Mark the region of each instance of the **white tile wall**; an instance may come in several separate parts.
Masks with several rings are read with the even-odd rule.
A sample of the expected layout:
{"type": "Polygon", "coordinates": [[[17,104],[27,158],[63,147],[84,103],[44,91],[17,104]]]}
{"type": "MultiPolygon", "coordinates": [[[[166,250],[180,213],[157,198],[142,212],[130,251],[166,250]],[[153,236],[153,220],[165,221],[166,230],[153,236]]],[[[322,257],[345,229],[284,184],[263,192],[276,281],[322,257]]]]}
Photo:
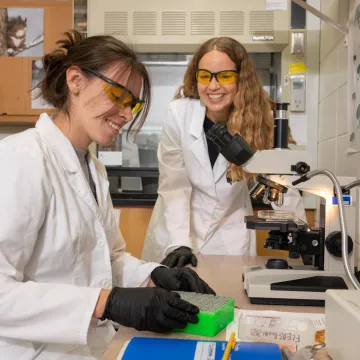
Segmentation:
{"type": "MultiPolygon", "coordinates": [[[[338,31],[334,29],[325,23],[323,21],[321,24],[321,36],[320,59],[321,61],[330,53],[333,48],[344,36],[338,31]]],[[[322,0],[322,12],[338,23],[341,22],[341,4],[348,0],[322,0]]]]}
{"type": "Polygon", "coordinates": [[[327,14],[329,13],[329,9],[334,5],[334,3],[338,2],[340,0],[322,0],[321,3],[321,11],[322,13],[327,14]]]}
{"type": "Polygon", "coordinates": [[[331,140],[324,141],[320,143],[319,142],[318,151],[318,167],[324,169],[324,168],[329,170],[330,171],[335,172],[335,166],[336,162],[335,161],[336,153],[335,148],[336,150],[335,144],[336,146],[336,139],[329,139],[331,140]]]}
{"type": "Polygon", "coordinates": [[[339,88],[337,92],[338,96],[337,111],[337,120],[336,133],[338,136],[347,133],[347,84],[345,84],[339,88]]]}
{"type": "Polygon", "coordinates": [[[337,99],[338,93],[336,89],[334,92],[327,97],[320,103],[319,110],[319,122],[318,137],[318,141],[323,141],[328,140],[336,136],[336,125],[337,103],[337,99]]]}
{"type": "MultiPolygon", "coordinates": [[[[350,134],[347,127],[347,95],[348,49],[344,47],[344,38],[342,34],[322,22],[321,26],[320,49],[320,82],[319,109],[318,154],[318,164],[319,168],[326,168],[334,173],[338,176],[351,176],[360,177],[360,153],[351,153],[350,134]]],[[[321,11],[328,16],[337,22],[345,26],[349,18],[349,0],[321,0],[321,11]]],[[[360,269],[360,237],[357,238],[358,243],[355,248],[355,262],[360,269]]],[[[356,138],[357,146],[360,146],[360,130],[357,131],[356,138]]],[[[358,233],[360,233],[360,224],[358,233]]],[[[350,0],[351,3],[355,2],[350,0]]]]}
{"type": "Polygon", "coordinates": [[[338,55],[338,85],[339,87],[343,85],[347,82],[347,78],[348,60],[348,50],[345,46],[344,40],[340,40],[337,47],[338,55]]]}
{"type": "Polygon", "coordinates": [[[358,176],[359,170],[359,154],[348,154],[349,145],[350,145],[349,139],[350,135],[347,134],[337,137],[336,162],[336,176],[358,176]]]}
{"type": "Polygon", "coordinates": [[[338,55],[336,50],[331,52],[321,61],[320,66],[320,93],[319,100],[321,101],[332,93],[337,89],[338,85],[337,75],[338,71],[338,55]]]}
{"type": "MultiPolygon", "coordinates": [[[[319,108],[318,147],[318,161],[319,167],[324,167],[335,172],[339,176],[355,176],[360,175],[360,154],[349,154],[350,137],[347,126],[348,121],[347,116],[347,94],[348,50],[344,45],[344,38],[342,34],[326,25],[322,21],[320,47],[321,51],[320,60],[320,85],[319,108]]],[[[344,26],[349,18],[349,0],[322,0],[321,9],[323,13],[344,26]]]]}

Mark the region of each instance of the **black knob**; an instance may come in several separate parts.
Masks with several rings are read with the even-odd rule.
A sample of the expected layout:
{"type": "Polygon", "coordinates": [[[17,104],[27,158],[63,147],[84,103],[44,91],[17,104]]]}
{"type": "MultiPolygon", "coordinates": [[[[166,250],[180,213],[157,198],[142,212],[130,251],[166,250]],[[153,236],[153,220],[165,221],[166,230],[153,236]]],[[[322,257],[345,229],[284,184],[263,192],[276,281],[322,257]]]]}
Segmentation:
{"type": "MultiPolygon", "coordinates": [[[[336,257],[342,257],[341,246],[341,232],[339,231],[335,231],[331,233],[326,237],[325,246],[329,253],[336,257]]],[[[352,253],[353,247],[353,242],[352,238],[348,235],[348,254],[352,253]]]]}
{"type": "Polygon", "coordinates": [[[289,267],[288,262],[284,259],[269,259],[266,264],[266,268],[271,269],[288,269],[289,267]]]}
{"type": "Polygon", "coordinates": [[[283,110],[287,111],[288,109],[288,105],[290,105],[290,103],[284,103],[278,102],[280,103],[276,103],[276,110],[283,110]]]}
{"type": "Polygon", "coordinates": [[[295,171],[298,175],[303,175],[310,171],[310,166],[304,162],[299,162],[294,165],[291,166],[291,171],[295,171]]]}

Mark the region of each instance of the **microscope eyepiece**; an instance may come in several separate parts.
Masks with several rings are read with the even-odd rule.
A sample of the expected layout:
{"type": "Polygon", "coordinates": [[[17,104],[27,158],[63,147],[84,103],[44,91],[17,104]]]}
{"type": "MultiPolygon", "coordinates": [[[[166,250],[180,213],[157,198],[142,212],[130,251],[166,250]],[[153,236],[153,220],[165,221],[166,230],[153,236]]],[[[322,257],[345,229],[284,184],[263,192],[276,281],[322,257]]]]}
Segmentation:
{"type": "Polygon", "coordinates": [[[239,134],[231,135],[228,131],[225,126],[220,123],[215,123],[205,134],[207,138],[213,142],[219,149],[220,153],[230,162],[236,165],[240,166],[244,164],[254,155],[256,151],[249,146],[246,142],[239,134]]]}

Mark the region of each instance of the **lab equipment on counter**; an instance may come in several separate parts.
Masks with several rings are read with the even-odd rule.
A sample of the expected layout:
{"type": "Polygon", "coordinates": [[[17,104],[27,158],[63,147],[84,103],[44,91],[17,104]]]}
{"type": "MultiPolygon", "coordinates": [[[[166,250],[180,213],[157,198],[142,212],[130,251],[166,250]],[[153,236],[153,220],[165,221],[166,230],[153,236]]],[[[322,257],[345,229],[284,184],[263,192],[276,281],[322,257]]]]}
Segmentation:
{"type": "Polygon", "coordinates": [[[235,309],[234,321],[229,324],[226,329],[226,339],[229,339],[231,333],[235,332],[237,342],[250,341],[272,343],[276,343],[281,347],[287,347],[294,352],[305,347],[310,346],[317,345],[325,343],[325,314],[321,313],[299,313],[268,310],[253,310],[235,309]],[[308,327],[306,331],[300,323],[305,323],[308,327]],[[297,331],[300,337],[295,336],[297,331]],[[281,327],[282,331],[277,331],[281,327]],[[289,341],[290,338],[295,341],[289,341]],[[295,332],[295,328],[299,329],[295,332]]]}
{"type": "MultiPolygon", "coordinates": [[[[124,347],[116,360],[137,360],[142,359],[153,360],[185,360],[189,359],[200,360],[222,360],[227,345],[227,341],[209,341],[182,339],[158,338],[149,338],[133,337],[124,347]]],[[[279,346],[275,344],[267,344],[255,343],[237,342],[234,348],[231,352],[231,360],[283,360],[279,346]]]]}
{"type": "Polygon", "coordinates": [[[359,345],[360,313],[360,292],[357,290],[342,291],[338,290],[328,290],[326,296],[326,305],[325,309],[326,321],[326,348],[330,356],[335,360],[357,360],[360,358],[359,351],[359,345]]]}
{"type": "Polygon", "coordinates": [[[228,325],[234,318],[234,299],[222,296],[216,296],[209,294],[202,294],[191,292],[178,292],[182,299],[198,307],[200,311],[198,315],[199,321],[197,324],[188,323],[188,325],[183,329],[177,329],[176,332],[182,332],[204,336],[212,337],[216,335],[228,325]]]}
{"type": "Polygon", "coordinates": [[[311,155],[305,151],[289,150],[287,141],[288,133],[287,104],[277,103],[274,127],[274,149],[254,151],[239,134],[231,135],[221,123],[216,123],[207,131],[206,136],[218,146],[220,152],[228,161],[240,166],[247,172],[254,174],[263,174],[272,175],[271,179],[258,175],[256,184],[250,192],[251,197],[263,200],[264,203],[279,207],[283,206],[289,187],[295,187],[300,190],[316,196],[317,227],[311,227],[299,219],[252,216],[245,217],[246,228],[256,230],[269,230],[269,237],[265,242],[264,247],[289,251],[289,258],[302,258],[303,265],[291,266],[283,259],[271,259],[266,266],[244,267],[244,286],[251,303],[260,304],[314,306],[325,306],[325,290],[336,289],[360,288],[360,286],[354,277],[354,259],[353,242],[356,238],[358,221],[357,210],[357,203],[350,201],[349,206],[343,207],[343,195],[356,197],[355,193],[340,187],[348,184],[353,178],[337,178],[327,170],[310,171],[308,161],[311,155]],[[334,195],[337,199],[338,206],[332,206],[334,195]],[[345,223],[345,215],[348,221],[347,227],[345,223]]]}

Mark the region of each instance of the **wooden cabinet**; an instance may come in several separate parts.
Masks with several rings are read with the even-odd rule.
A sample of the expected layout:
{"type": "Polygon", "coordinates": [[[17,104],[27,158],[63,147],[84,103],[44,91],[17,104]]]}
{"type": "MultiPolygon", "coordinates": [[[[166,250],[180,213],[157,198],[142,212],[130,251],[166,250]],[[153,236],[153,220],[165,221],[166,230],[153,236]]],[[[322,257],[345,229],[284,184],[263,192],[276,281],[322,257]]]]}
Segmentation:
{"type": "Polygon", "coordinates": [[[140,258],[142,251],[145,237],[148,225],[151,217],[153,207],[114,207],[121,211],[120,220],[120,228],[123,236],[126,242],[126,247],[128,252],[134,256],[140,258]]]}
{"type": "MultiPolygon", "coordinates": [[[[31,91],[32,69],[32,60],[37,60],[42,58],[40,57],[0,56],[0,67],[1,71],[0,82],[0,122],[27,122],[36,121],[39,114],[45,110],[31,108],[31,91]]],[[[73,27],[73,5],[72,0],[27,0],[0,0],[0,8],[44,8],[44,54],[53,50],[56,46],[56,42],[61,38],[63,33],[73,27]]]]}
{"type": "MultiPolygon", "coordinates": [[[[148,225],[152,214],[152,208],[146,207],[115,207],[121,211],[120,222],[120,228],[127,245],[127,251],[136,257],[140,258],[148,225]]],[[[264,248],[263,245],[267,237],[268,231],[262,230],[256,232],[257,250],[257,255],[261,256],[282,257],[288,257],[288,252],[276,250],[270,251],[264,248]]],[[[311,227],[314,223],[314,211],[310,210],[306,210],[307,221],[311,227]]],[[[257,210],[254,208],[254,214],[257,215],[257,210]]]]}

